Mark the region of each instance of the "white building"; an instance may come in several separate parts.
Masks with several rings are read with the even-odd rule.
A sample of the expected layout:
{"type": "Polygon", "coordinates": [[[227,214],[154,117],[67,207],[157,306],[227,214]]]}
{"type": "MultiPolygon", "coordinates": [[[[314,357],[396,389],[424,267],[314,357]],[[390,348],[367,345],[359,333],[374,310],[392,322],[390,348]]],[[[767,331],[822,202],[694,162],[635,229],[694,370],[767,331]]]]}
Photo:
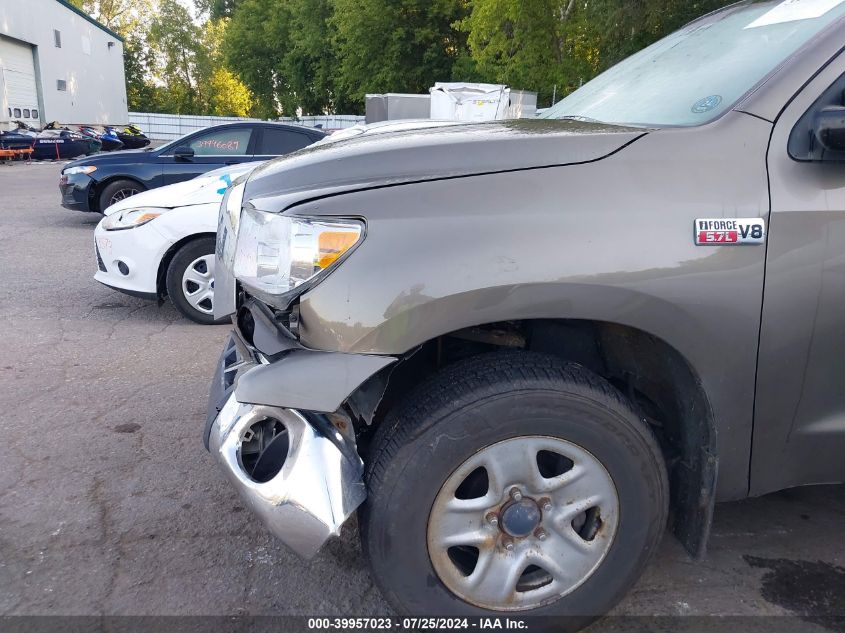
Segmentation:
{"type": "Polygon", "coordinates": [[[22,120],[35,127],[55,120],[65,125],[82,124],[124,124],[128,121],[122,38],[64,0],[0,0],[0,129],[9,129],[13,120],[22,120]]]}

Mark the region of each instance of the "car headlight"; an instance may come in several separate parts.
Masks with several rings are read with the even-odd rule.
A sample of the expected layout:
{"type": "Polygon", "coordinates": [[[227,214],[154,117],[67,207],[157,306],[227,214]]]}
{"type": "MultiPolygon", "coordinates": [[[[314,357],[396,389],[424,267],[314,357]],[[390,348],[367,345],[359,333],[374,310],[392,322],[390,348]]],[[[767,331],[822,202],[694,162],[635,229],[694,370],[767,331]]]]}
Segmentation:
{"type": "Polygon", "coordinates": [[[122,230],[135,228],[149,222],[169,210],[165,208],[137,208],[124,211],[119,211],[108,216],[101,223],[102,228],[109,231],[122,230]]]}
{"type": "Polygon", "coordinates": [[[240,215],[233,269],[234,275],[242,285],[267,302],[286,309],[291,299],[311,286],[350,253],[364,238],[364,224],[362,220],[341,218],[308,218],[268,213],[245,207],[240,215]]]}
{"type": "Polygon", "coordinates": [[[97,166],[81,166],[77,167],[74,167],[63,170],[62,175],[89,174],[97,170],[97,166]]]}

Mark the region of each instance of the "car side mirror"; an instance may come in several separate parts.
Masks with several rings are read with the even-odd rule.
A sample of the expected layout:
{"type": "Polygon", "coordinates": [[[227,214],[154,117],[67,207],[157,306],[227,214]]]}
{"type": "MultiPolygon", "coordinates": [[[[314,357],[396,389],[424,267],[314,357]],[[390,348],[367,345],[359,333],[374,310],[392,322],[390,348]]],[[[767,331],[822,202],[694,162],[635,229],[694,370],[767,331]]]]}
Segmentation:
{"type": "Polygon", "coordinates": [[[189,161],[193,159],[195,155],[194,149],[188,146],[181,146],[174,149],[173,156],[177,159],[189,161]]]}
{"type": "Polygon", "coordinates": [[[824,150],[831,152],[845,152],[845,107],[841,106],[829,106],[820,110],[814,115],[813,122],[813,131],[814,141],[820,145],[824,150]]]}

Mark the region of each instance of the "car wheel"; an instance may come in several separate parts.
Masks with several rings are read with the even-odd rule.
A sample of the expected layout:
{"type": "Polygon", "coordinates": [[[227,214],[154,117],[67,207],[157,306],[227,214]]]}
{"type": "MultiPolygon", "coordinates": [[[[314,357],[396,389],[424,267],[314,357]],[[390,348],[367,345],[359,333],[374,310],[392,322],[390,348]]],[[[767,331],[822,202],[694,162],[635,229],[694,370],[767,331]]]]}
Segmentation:
{"type": "Polygon", "coordinates": [[[166,289],[172,303],[184,316],[198,323],[205,324],[216,324],[213,314],[213,300],[215,253],[215,239],[211,237],[204,237],[193,240],[181,247],[175,254],[169,264],[166,275],[166,289]]]}
{"type": "Polygon", "coordinates": [[[368,498],[361,511],[361,541],[375,579],[389,603],[401,613],[451,615],[545,615],[569,617],[567,629],[580,628],[611,608],[635,582],[658,545],[666,524],[669,494],[665,463],[656,440],[627,399],[603,379],[580,366],[533,352],[506,352],[478,356],[448,367],[423,384],[384,419],[373,440],[367,467],[368,498]]]}
{"type": "Polygon", "coordinates": [[[99,208],[102,213],[110,206],[122,200],[142,192],[146,190],[144,186],[135,181],[127,179],[120,179],[112,182],[105,186],[101,192],[99,198],[99,208]]]}

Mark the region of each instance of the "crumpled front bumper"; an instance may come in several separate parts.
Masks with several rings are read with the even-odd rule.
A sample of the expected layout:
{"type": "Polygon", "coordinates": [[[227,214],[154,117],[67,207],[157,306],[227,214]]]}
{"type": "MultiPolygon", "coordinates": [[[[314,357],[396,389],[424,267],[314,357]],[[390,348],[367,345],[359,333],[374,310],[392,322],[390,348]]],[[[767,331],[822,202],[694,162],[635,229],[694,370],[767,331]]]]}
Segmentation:
{"type": "Polygon", "coordinates": [[[216,458],[248,507],[259,517],[269,531],[302,557],[311,558],[332,535],[339,535],[341,526],[365,499],[366,492],[363,480],[363,465],[360,459],[354,461],[333,442],[321,434],[297,411],[264,406],[238,403],[232,394],[211,426],[210,451],[216,458]],[[266,418],[278,419],[284,425],[289,437],[289,451],[279,474],[266,482],[252,481],[241,464],[239,454],[240,445],[252,424],[266,418]]]}
{"type": "Polygon", "coordinates": [[[339,534],[342,525],[366,498],[366,489],[363,480],[363,464],[355,449],[343,435],[329,424],[320,424],[326,417],[311,412],[269,405],[242,403],[236,399],[235,389],[238,378],[247,371],[267,362],[258,352],[246,344],[235,330],[227,343],[212,384],[206,432],[206,445],[246,504],[273,534],[303,558],[311,558],[331,536],[339,534]],[[260,482],[252,479],[241,459],[241,448],[251,432],[253,426],[267,420],[279,421],[288,435],[288,449],[277,474],[268,480],[260,482]]]}

